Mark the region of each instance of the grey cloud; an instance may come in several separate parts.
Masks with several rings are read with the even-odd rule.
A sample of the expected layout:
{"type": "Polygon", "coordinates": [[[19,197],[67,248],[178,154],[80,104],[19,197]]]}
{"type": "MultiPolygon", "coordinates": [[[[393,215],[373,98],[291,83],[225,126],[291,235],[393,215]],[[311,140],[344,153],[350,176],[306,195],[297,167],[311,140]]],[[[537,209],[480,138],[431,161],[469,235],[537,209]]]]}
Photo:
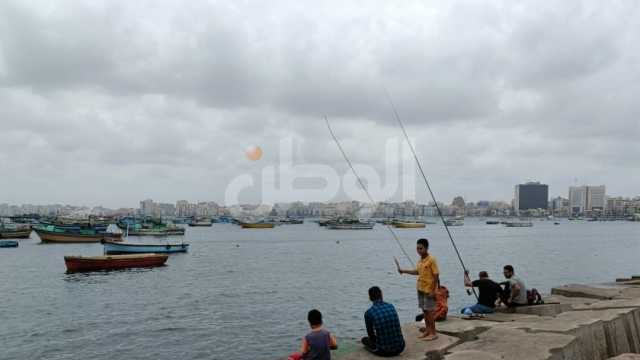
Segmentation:
{"type": "Polygon", "coordinates": [[[197,198],[199,192],[218,202],[228,181],[243,173],[258,175],[263,166],[277,163],[279,140],[290,135],[300,140],[297,161],[332,164],[341,173],[348,171],[321,118],[328,115],[353,161],[370,164],[383,172],[384,143],[389,137],[401,137],[384,92],[387,88],[416,143],[430,176],[445,200],[459,194],[474,198],[510,198],[514,183],[529,179],[547,180],[563,190],[575,177],[609,183],[613,193],[633,195],[637,189],[640,124],[635,96],[639,90],[638,5],[632,2],[600,2],[524,3],[462,1],[435,3],[410,2],[361,4],[346,2],[305,5],[293,2],[257,3],[214,3],[112,2],[85,4],[64,1],[48,7],[39,3],[3,2],[0,6],[0,154],[3,169],[16,175],[0,180],[0,194],[0,202],[31,197],[33,203],[55,192],[58,201],[109,201],[134,205],[139,197],[197,198]],[[266,152],[261,162],[248,162],[243,155],[248,145],[261,145],[266,152]],[[75,193],[84,183],[96,184],[109,193],[123,194],[112,198],[100,193],[75,193]]]}

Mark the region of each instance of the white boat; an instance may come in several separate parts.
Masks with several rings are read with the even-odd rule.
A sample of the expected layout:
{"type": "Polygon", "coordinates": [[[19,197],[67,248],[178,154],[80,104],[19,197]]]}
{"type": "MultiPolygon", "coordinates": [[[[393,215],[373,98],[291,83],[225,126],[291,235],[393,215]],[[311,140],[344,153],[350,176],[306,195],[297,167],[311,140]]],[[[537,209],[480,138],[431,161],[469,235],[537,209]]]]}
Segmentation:
{"type": "Polygon", "coordinates": [[[462,219],[456,218],[454,219],[446,219],[445,222],[446,226],[450,226],[448,227],[455,226],[463,226],[464,224],[464,220],[462,219]]]}

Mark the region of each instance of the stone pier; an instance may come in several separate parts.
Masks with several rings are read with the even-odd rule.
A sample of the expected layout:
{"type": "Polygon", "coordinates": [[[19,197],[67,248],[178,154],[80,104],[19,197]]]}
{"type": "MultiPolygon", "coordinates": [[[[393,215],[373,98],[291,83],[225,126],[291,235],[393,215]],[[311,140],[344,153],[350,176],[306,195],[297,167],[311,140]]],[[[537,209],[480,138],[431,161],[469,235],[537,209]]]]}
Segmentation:
{"type": "MultiPolygon", "coordinates": [[[[465,320],[460,317],[452,316],[437,325],[441,337],[432,343],[417,339],[419,323],[408,324],[403,327],[407,348],[397,359],[410,360],[559,360],[563,359],[580,360],[597,360],[612,359],[623,360],[640,359],[640,282],[637,275],[608,284],[592,285],[575,284],[553,288],[550,295],[545,298],[545,305],[518,308],[511,312],[501,312],[489,315],[480,320],[465,320]]],[[[333,357],[341,360],[365,360],[380,359],[358,347],[353,352],[333,357]]]]}

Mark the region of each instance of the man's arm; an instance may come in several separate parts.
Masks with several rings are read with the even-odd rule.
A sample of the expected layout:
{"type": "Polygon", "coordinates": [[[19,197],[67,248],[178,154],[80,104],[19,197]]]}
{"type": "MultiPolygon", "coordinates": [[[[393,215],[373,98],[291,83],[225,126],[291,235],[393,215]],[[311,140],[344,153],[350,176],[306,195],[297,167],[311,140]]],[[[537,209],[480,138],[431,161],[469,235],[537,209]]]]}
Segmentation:
{"type": "Polygon", "coordinates": [[[375,343],[376,338],[374,329],[372,316],[368,313],[370,312],[365,312],[365,317],[364,315],[367,334],[368,336],[371,341],[375,343]]]}
{"type": "Polygon", "coordinates": [[[334,350],[338,349],[338,347],[337,340],[335,336],[331,334],[330,337],[329,349],[334,350]]]}
{"type": "Polygon", "coordinates": [[[518,283],[515,283],[511,285],[511,292],[509,300],[509,302],[513,302],[513,299],[517,297],[520,293],[521,289],[518,283]]]}
{"type": "Polygon", "coordinates": [[[394,256],[394,261],[396,265],[398,273],[401,274],[407,274],[414,275],[418,275],[418,271],[415,269],[401,269],[398,261],[394,256]]]}
{"type": "Polygon", "coordinates": [[[465,271],[464,276],[464,285],[467,287],[473,287],[472,283],[468,275],[468,271],[465,271]]]}
{"type": "Polygon", "coordinates": [[[440,287],[440,281],[439,274],[434,274],[434,277],[436,285],[436,289],[439,289],[440,287]]]}
{"type": "Polygon", "coordinates": [[[307,353],[309,350],[309,346],[307,340],[306,342],[306,338],[303,338],[302,341],[300,352],[303,354],[307,353]]]}

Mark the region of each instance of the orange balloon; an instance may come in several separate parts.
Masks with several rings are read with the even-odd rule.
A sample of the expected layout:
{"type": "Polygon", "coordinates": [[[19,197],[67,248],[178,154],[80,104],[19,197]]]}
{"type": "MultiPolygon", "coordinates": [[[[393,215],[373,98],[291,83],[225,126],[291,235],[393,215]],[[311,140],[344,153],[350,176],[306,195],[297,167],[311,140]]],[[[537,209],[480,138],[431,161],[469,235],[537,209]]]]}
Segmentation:
{"type": "Polygon", "coordinates": [[[250,146],[250,147],[246,149],[245,153],[247,158],[252,161],[256,161],[258,160],[262,157],[263,153],[262,149],[258,146],[250,146]]]}

